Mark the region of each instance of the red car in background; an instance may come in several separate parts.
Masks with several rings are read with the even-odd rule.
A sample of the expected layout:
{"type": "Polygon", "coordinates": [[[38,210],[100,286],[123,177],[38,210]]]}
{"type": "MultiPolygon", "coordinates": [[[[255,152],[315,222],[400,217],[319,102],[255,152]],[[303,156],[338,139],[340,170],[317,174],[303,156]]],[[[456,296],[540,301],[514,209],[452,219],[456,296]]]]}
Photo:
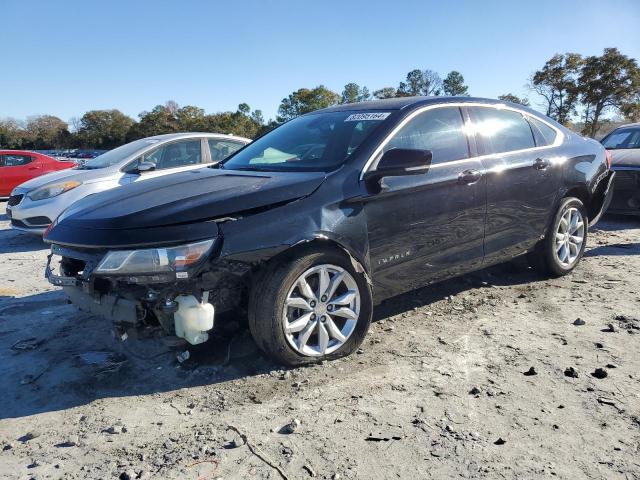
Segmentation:
{"type": "Polygon", "coordinates": [[[12,190],[17,186],[33,178],[55,171],[67,169],[77,165],[73,162],[67,161],[60,161],[45,155],[29,151],[9,150],[0,150],[0,198],[9,197],[12,190]]]}

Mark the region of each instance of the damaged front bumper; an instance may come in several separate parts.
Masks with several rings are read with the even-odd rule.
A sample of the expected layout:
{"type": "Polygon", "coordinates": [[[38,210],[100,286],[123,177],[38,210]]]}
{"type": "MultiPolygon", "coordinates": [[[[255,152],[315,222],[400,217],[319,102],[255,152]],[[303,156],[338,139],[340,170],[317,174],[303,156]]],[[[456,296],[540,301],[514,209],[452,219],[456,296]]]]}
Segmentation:
{"type": "Polygon", "coordinates": [[[106,256],[108,252],[67,248],[53,244],[44,275],[51,284],[62,287],[71,302],[81,310],[110,319],[119,333],[138,332],[142,329],[161,329],[165,334],[180,337],[192,344],[204,343],[214,326],[215,309],[219,306],[221,311],[237,307],[240,291],[243,287],[243,275],[248,270],[228,265],[224,262],[211,262],[208,258],[189,271],[187,275],[179,275],[180,271],[138,275],[97,275],[96,270],[106,256]]]}

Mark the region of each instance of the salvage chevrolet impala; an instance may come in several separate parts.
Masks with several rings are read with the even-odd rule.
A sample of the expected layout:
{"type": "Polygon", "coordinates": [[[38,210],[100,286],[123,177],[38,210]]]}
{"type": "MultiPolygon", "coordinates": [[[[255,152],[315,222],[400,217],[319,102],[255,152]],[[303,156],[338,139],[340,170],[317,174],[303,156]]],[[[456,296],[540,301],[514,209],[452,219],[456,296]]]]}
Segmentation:
{"type": "Polygon", "coordinates": [[[71,301],[83,309],[111,318],[119,330],[157,328],[195,344],[204,342],[223,311],[246,312],[251,332],[260,348],[280,363],[295,365],[344,356],[357,349],[369,328],[373,305],[387,297],[527,254],[534,266],[551,275],[564,275],[576,267],[584,252],[589,226],[596,222],[610,199],[613,172],[609,170],[604,148],[595,141],[581,137],[539,113],[518,105],[484,99],[415,97],[338,106],[295,118],[246,146],[218,165],[127,185],[83,199],[64,212],[44,236],[53,245],[46,272],[51,284],[63,286],[71,301]]]}

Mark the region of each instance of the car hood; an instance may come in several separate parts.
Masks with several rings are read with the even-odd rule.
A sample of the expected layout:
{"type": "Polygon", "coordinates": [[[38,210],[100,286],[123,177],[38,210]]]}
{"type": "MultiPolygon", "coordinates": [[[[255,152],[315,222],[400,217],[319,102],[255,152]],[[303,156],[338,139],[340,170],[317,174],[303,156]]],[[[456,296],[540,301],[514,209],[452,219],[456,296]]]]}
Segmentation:
{"type": "Polygon", "coordinates": [[[242,216],[286,203],[311,194],[325,180],[325,174],[318,172],[258,172],[232,171],[204,168],[156,178],[91,195],[75,203],[61,215],[45,237],[48,242],[82,246],[109,247],[150,244],[165,244],[196,240],[217,235],[217,221],[226,216],[242,216]]]}
{"type": "Polygon", "coordinates": [[[73,180],[85,183],[89,183],[95,181],[100,181],[112,175],[113,171],[108,168],[102,169],[88,170],[72,169],[74,168],[52,172],[35,178],[21,184],[16,188],[21,192],[27,192],[48,184],[60,181],[69,181],[73,180]]]}
{"type": "Polygon", "coordinates": [[[640,168],[640,149],[613,149],[608,151],[612,154],[612,165],[615,169],[616,166],[625,167],[635,167],[640,168]]]}

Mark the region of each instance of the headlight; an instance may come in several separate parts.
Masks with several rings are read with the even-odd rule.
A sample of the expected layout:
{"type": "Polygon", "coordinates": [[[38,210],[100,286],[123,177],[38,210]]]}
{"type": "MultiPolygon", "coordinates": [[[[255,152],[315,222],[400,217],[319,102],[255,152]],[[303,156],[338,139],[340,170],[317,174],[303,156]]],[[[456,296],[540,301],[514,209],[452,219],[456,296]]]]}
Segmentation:
{"type": "Polygon", "coordinates": [[[27,195],[30,199],[34,201],[46,199],[54,197],[73,189],[81,185],[81,182],[75,181],[69,181],[67,182],[57,183],[43,186],[34,190],[27,195]]]}
{"type": "Polygon", "coordinates": [[[109,251],[94,271],[96,273],[121,275],[136,274],[148,274],[172,272],[183,272],[198,262],[211,250],[214,240],[206,240],[200,242],[173,247],[136,250],[109,251]]]}

